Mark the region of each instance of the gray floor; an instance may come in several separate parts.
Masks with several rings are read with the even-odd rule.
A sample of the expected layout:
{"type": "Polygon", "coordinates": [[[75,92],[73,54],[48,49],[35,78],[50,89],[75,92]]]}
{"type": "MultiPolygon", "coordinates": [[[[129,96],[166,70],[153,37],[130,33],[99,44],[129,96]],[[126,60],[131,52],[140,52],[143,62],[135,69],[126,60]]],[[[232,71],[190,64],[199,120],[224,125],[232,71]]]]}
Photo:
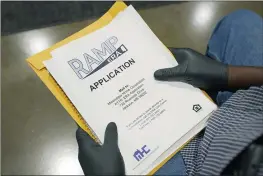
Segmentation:
{"type": "MultiPolygon", "coordinates": [[[[43,27],[48,27],[62,24],[71,23],[88,19],[93,18],[99,17],[105,13],[114,3],[114,1],[14,1],[1,1],[1,12],[2,18],[1,25],[1,35],[9,35],[15,33],[43,27]]],[[[137,9],[143,9],[176,3],[181,3],[177,1],[126,1],[126,3],[131,4],[137,9]]]]}
{"type": "MultiPolygon", "coordinates": [[[[74,122],[63,108],[36,75],[25,62],[26,58],[45,49],[64,38],[86,26],[96,19],[81,22],[28,31],[7,36],[2,37],[1,44],[1,57],[2,61],[1,68],[2,75],[1,79],[2,95],[2,135],[2,174],[24,174],[28,175],[49,174],[83,174],[77,159],[77,147],[75,139],[75,134],[76,126],[74,122]]],[[[165,45],[176,47],[189,47],[204,53],[210,35],[218,20],[227,14],[237,9],[243,8],[252,10],[263,16],[263,2],[185,2],[155,8],[140,10],[139,12],[144,19],[155,33],[165,45]]]]}

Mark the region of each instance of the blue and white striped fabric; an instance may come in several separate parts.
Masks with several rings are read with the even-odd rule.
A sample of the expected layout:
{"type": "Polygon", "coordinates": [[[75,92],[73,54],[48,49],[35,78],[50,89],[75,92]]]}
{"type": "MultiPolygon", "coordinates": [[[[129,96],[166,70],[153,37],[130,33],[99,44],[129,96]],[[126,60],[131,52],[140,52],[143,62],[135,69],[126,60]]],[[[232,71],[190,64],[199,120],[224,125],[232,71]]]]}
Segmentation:
{"type": "MultiPolygon", "coordinates": [[[[259,137],[263,135],[263,86],[260,87],[252,87],[247,90],[241,90],[232,95],[211,117],[205,130],[195,137],[181,152],[186,165],[187,175],[220,175],[230,162],[242,152],[248,145],[259,137]]],[[[263,175],[263,163],[261,163],[258,175],[263,175]]]]}

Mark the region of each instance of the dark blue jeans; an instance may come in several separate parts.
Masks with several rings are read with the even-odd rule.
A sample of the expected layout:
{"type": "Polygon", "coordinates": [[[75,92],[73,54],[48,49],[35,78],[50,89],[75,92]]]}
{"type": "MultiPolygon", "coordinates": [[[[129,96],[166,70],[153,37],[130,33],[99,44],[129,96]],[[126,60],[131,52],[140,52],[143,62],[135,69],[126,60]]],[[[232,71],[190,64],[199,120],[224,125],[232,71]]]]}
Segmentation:
{"type": "MultiPolygon", "coordinates": [[[[261,17],[253,12],[246,10],[238,10],[228,15],[221,19],[215,28],[211,37],[208,44],[206,55],[213,59],[215,59],[226,64],[232,65],[247,66],[263,66],[263,21],[261,17]]],[[[161,168],[156,172],[156,175],[186,175],[186,167],[180,152],[173,157],[161,168]]],[[[219,106],[225,102],[233,93],[225,91],[221,92],[211,93],[219,106]]]]}

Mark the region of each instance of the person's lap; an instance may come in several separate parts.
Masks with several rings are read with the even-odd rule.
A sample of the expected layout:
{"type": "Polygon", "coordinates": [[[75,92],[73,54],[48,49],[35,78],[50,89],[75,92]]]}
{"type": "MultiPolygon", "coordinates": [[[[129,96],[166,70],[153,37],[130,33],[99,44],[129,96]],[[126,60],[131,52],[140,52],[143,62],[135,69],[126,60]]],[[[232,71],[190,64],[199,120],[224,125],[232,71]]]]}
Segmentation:
{"type": "MultiPolygon", "coordinates": [[[[261,17],[253,12],[246,10],[238,10],[226,16],[219,22],[215,28],[211,37],[208,44],[206,55],[221,62],[232,65],[247,66],[263,66],[263,21],[261,17]]],[[[186,175],[186,167],[183,160],[182,156],[179,152],[171,158],[168,162],[155,173],[155,175],[186,175]]],[[[219,106],[227,100],[234,92],[230,92],[225,91],[223,92],[217,92],[215,97],[216,101],[219,106]]]]}
{"type": "MultiPolygon", "coordinates": [[[[261,17],[253,12],[246,10],[238,10],[223,18],[217,25],[213,32],[208,44],[206,55],[210,57],[226,64],[242,66],[263,66],[263,21],[261,17]]],[[[223,92],[219,91],[216,96],[216,101],[219,106],[223,104],[233,93],[225,91],[223,92]]]]}

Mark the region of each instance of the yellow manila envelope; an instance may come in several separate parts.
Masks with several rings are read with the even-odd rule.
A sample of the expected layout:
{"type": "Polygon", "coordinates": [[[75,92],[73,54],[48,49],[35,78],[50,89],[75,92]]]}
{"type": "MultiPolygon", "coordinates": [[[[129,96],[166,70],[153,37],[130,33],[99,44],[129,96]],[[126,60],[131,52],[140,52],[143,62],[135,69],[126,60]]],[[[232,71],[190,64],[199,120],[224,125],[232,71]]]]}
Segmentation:
{"type": "MultiPolygon", "coordinates": [[[[52,76],[51,76],[43,63],[46,60],[51,59],[51,55],[50,52],[55,49],[65,45],[70,42],[95,31],[110,23],[113,18],[120,12],[124,10],[127,7],[125,3],[119,1],[114,3],[114,4],[102,17],[90,25],[86,27],[78,32],[59,42],[55,44],[49,48],[35,55],[30,57],[26,60],[30,66],[44,83],[49,89],[61,104],[75,121],[78,125],[94,138],[95,138],[91,129],[68,98],[52,76]]],[[[167,158],[158,166],[149,173],[150,176],[160,168],[182,148],[175,152],[167,158]]]]}
{"type": "Polygon", "coordinates": [[[91,131],[84,120],[62,90],[51,75],[50,75],[48,71],[43,63],[43,61],[50,59],[51,59],[51,55],[50,52],[55,49],[67,44],[68,43],[79,38],[97,30],[98,29],[110,23],[113,18],[121,11],[122,11],[127,7],[125,3],[121,2],[116,2],[101,18],[90,25],[86,27],[80,31],[57,43],[52,46],[49,48],[35,55],[28,58],[27,61],[29,65],[36,73],[44,83],[58,100],[71,116],[76,122],[79,126],[91,135],[93,135],[91,131]]]}

